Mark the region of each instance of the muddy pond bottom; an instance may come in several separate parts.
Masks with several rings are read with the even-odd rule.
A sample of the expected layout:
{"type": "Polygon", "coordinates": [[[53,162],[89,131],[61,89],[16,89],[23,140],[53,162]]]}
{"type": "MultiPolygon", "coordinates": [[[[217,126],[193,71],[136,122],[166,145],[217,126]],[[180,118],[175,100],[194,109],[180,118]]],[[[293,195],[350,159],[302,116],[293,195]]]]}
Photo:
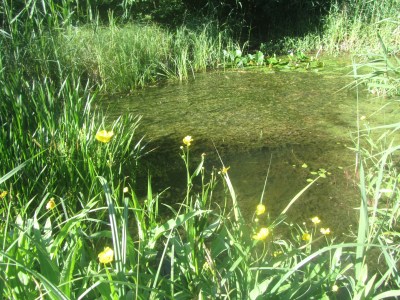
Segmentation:
{"type": "MultiPolygon", "coordinates": [[[[318,215],[322,221],[321,226],[328,227],[338,234],[345,232],[357,222],[357,207],[359,203],[359,195],[355,173],[355,154],[352,149],[357,117],[355,91],[343,89],[352,79],[344,76],[348,70],[345,65],[336,65],[334,70],[315,72],[272,72],[263,69],[248,71],[210,72],[196,75],[196,79],[183,83],[151,87],[138,91],[131,95],[105,99],[103,105],[108,105],[108,118],[112,119],[128,112],[142,116],[139,132],[147,143],[146,149],[151,152],[143,158],[143,165],[151,171],[153,188],[159,192],[169,188],[163,197],[165,202],[182,202],[186,178],[185,167],[180,155],[183,136],[191,135],[194,141],[191,147],[191,166],[194,170],[202,154],[206,154],[206,175],[214,168],[219,170],[222,166],[215,149],[220,153],[225,166],[230,167],[228,171],[244,216],[250,220],[261,197],[269,164],[270,168],[263,200],[272,219],[278,216],[295,195],[304,188],[321,168],[329,172],[327,178],[321,178],[303,194],[289,210],[287,221],[295,223],[309,222],[310,218],[318,215]]],[[[364,122],[374,122],[374,113],[382,106],[378,100],[368,99],[359,103],[359,115],[365,115],[364,122]]],[[[144,170],[137,189],[146,188],[147,171],[144,170]]]]}

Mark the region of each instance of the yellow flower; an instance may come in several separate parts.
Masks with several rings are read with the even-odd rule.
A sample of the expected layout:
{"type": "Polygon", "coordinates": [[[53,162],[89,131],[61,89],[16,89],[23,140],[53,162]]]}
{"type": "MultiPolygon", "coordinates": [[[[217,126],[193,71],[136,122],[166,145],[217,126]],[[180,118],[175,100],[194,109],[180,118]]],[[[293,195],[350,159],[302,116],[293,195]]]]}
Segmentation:
{"type": "Polygon", "coordinates": [[[275,251],[273,252],[273,256],[276,257],[283,254],[284,253],[280,250],[275,251]]]}
{"type": "Polygon", "coordinates": [[[253,235],[253,239],[258,240],[264,240],[268,237],[269,233],[269,229],[264,227],[260,229],[260,230],[257,234],[253,235]]]}
{"type": "Polygon", "coordinates": [[[332,290],[333,292],[337,292],[339,289],[339,288],[336,284],[332,286],[332,290]]]}
{"type": "Polygon", "coordinates": [[[320,230],[321,234],[326,235],[330,234],[330,229],[328,228],[321,228],[320,230]]]}
{"type": "Polygon", "coordinates": [[[114,133],[113,131],[99,130],[101,131],[98,131],[95,137],[98,141],[105,143],[111,142],[110,141],[112,137],[113,137],[114,133]]]}
{"type": "Polygon", "coordinates": [[[312,218],[311,221],[316,225],[320,223],[322,221],[319,219],[320,218],[316,216],[312,218]]]}
{"type": "Polygon", "coordinates": [[[46,209],[49,210],[51,210],[55,208],[56,204],[54,200],[54,198],[51,198],[46,205],[46,209]]]}
{"type": "Polygon", "coordinates": [[[9,193],[6,191],[4,191],[0,193],[0,199],[2,199],[9,193]]]}
{"type": "Polygon", "coordinates": [[[311,235],[309,233],[305,232],[304,234],[303,232],[302,239],[302,240],[307,242],[311,240],[311,235]]]}
{"type": "Polygon", "coordinates": [[[221,173],[224,175],[227,174],[227,173],[230,168],[231,167],[225,167],[225,166],[221,169],[221,173]]]}
{"type": "Polygon", "coordinates": [[[124,187],[123,189],[123,193],[128,193],[129,192],[129,188],[128,187],[124,187]]]}
{"type": "Polygon", "coordinates": [[[106,246],[102,252],[98,254],[99,262],[104,264],[111,263],[113,260],[114,252],[111,248],[107,247],[106,246]]]}
{"type": "Polygon", "coordinates": [[[193,140],[191,136],[185,136],[187,137],[183,138],[183,142],[186,146],[190,146],[192,144],[190,143],[194,141],[193,140]]]}
{"type": "Polygon", "coordinates": [[[262,204],[258,204],[256,208],[256,215],[260,215],[264,213],[266,210],[266,206],[262,204]]]}

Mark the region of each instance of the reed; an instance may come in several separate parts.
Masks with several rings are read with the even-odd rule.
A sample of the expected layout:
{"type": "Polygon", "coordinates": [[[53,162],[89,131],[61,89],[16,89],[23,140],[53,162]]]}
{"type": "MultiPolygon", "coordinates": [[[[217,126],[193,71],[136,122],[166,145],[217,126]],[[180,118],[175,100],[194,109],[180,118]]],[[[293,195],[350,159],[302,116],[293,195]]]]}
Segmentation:
{"type": "Polygon", "coordinates": [[[77,28],[70,28],[60,36],[57,43],[63,48],[62,59],[62,65],[73,66],[78,74],[82,74],[92,82],[99,83],[106,92],[113,92],[131,90],[164,78],[175,77],[181,80],[186,80],[192,73],[216,67],[221,57],[221,49],[230,39],[222,33],[215,34],[210,28],[214,25],[205,25],[203,29],[196,32],[183,27],[179,28],[174,32],[170,32],[156,25],[131,24],[120,26],[111,23],[111,25],[99,27],[88,26],[77,28]]]}

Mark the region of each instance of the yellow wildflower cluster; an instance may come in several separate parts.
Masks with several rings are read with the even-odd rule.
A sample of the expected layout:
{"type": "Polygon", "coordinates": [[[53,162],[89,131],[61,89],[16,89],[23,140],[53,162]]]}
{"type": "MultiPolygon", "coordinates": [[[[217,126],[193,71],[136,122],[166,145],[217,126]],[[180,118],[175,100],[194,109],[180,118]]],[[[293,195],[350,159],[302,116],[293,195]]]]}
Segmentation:
{"type": "Polygon", "coordinates": [[[2,191],[0,194],[0,199],[6,198],[4,197],[9,193],[6,191],[2,191]]]}
{"type": "Polygon", "coordinates": [[[103,251],[98,254],[99,262],[104,264],[111,263],[113,260],[114,255],[114,251],[109,247],[105,247],[103,251]]]}
{"type": "MultiPolygon", "coordinates": [[[[320,228],[320,233],[324,235],[327,235],[331,233],[330,228],[320,228]]],[[[314,216],[316,217],[311,218],[312,224],[313,222],[315,226],[316,225],[320,223],[322,221],[318,218],[320,217],[314,216]]],[[[303,235],[303,241],[304,239],[304,233],[303,235]]]]}

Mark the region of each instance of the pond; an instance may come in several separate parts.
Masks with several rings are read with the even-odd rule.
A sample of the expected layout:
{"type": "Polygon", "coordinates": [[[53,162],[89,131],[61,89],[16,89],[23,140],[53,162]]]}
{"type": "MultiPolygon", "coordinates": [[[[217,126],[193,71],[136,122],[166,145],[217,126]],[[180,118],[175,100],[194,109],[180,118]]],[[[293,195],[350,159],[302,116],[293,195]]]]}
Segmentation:
{"type": "MultiPolygon", "coordinates": [[[[328,227],[339,235],[358,222],[357,209],[360,199],[355,174],[355,152],[348,148],[353,147],[352,132],[355,137],[357,115],[356,111],[357,103],[355,90],[343,88],[353,80],[346,74],[352,70],[346,61],[337,61],[317,71],[295,72],[272,71],[267,68],[247,70],[216,71],[198,74],[194,79],[187,82],[166,84],[137,91],[130,95],[111,98],[103,101],[109,107],[107,114],[110,118],[129,112],[143,116],[139,131],[148,143],[147,150],[154,150],[143,158],[151,168],[153,186],[160,191],[170,187],[168,192],[172,199],[184,200],[180,192],[185,186],[184,164],[180,156],[180,148],[183,136],[190,135],[194,138],[191,156],[198,162],[202,153],[206,153],[207,169],[222,169],[215,148],[219,151],[225,165],[230,167],[229,174],[237,195],[240,206],[245,217],[250,219],[260,199],[268,169],[270,165],[264,201],[272,218],[276,217],[297,193],[307,185],[307,179],[316,177],[310,173],[324,168],[331,174],[317,181],[289,210],[287,221],[301,223],[317,215],[322,219],[322,226],[328,227]]],[[[373,111],[382,105],[379,100],[360,101],[360,115],[372,116],[362,122],[372,122],[373,111]]]]}

